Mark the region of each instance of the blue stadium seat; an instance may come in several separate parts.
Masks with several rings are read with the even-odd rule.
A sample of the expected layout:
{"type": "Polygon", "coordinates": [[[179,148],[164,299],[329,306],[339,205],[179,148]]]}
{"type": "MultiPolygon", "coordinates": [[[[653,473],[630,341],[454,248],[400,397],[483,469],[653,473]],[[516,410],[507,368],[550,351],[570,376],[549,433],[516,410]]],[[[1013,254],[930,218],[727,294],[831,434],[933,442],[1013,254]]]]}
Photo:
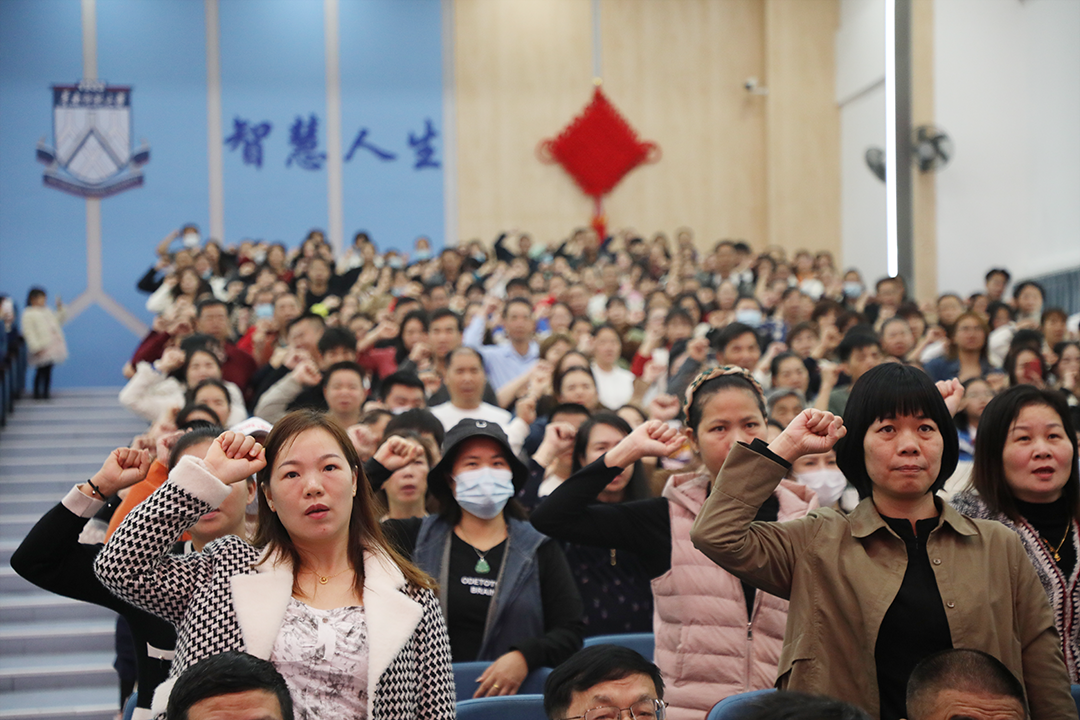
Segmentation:
{"type": "Polygon", "coordinates": [[[650,661],[654,661],[655,638],[653,633],[628,633],[624,634],[601,635],[585,638],[583,646],[588,647],[599,644],[612,644],[633,649],[642,655],[650,661]]]}
{"type": "Polygon", "coordinates": [[[457,720],[503,720],[510,718],[517,720],[547,720],[543,705],[543,695],[537,694],[492,697],[466,700],[457,702],[457,720]]]}
{"type": "MultiPolygon", "coordinates": [[[[453,669],[456,697],[459,702],[472,699],[478,685],[476,680],[491,663],[487,661],[475,661],[473,662],[462,662],[453,664],[453,669]]],[[[541,667],[529,673],[519,689],[519,694],[543,694],[545,682],[552,669],[547,667],[541,667]]]]}
{"type": "Polygon", "coordinates": [[[137,703],[138,697],[137,691],[133,691],[129,696],[124,706],[122,713],[122,720],[131,720],[137,703]]]}
{"type": "Polygon", "coordinates": [[[730,696],[715,704],[707,715],[706,720],[739,720],[744,717],[754,701],[763,695],[774,692],[773,688],[751,691],[730,696]]]}

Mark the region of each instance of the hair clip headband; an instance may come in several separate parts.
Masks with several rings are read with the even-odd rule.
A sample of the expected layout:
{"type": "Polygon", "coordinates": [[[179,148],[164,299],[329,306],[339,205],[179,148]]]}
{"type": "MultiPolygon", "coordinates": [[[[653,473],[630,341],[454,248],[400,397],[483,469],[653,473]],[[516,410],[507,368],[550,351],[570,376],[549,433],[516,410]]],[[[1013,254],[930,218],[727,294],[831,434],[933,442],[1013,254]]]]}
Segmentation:
{"type": "Polygon", "coordinates": [[[723,365],[702,372],[691,382],[686,391],[686,407],[688,408],[692,405],[694,394],[702,385],[711,380],[724,375],[738,375],[747,380],[761,400],[764,401],[764,392],[761,386],[749,371],[739,366],[723,365]]]}

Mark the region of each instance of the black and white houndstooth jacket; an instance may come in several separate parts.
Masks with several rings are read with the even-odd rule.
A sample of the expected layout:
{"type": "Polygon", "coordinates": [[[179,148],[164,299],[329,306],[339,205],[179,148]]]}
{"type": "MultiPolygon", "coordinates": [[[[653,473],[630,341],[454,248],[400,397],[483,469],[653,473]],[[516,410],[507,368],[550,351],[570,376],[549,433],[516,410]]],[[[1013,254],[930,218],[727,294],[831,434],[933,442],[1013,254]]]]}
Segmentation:
{"type": "MultiPolygon", "coordinates": [[[[264,553],[235,536],[227,536],[206,546],[202,552],[179,556],[168,554],[173,543],[203,515],[220,505],[231,490],[207,470],[201,459],[184,457],[171,473],[168,481],[126,517],[97,559],[94,567],[103,584],[118,596],[175,624],[178,639],[171,678],[156,692],[153,712],[162,714],[175,677],[204,657],[230,650],[242,650],[268,660],[292,592],[293,574],[289,561],[258,563],[264,553]]],[[[407,585],[399,568],[384,555],[372,553],[365,556],[364,603],[369,635],[368,718],[394,720],[410,718],[439,720],[455,718],[455,699],[449,642],[439,603],[431,591],[407,585]]]]}

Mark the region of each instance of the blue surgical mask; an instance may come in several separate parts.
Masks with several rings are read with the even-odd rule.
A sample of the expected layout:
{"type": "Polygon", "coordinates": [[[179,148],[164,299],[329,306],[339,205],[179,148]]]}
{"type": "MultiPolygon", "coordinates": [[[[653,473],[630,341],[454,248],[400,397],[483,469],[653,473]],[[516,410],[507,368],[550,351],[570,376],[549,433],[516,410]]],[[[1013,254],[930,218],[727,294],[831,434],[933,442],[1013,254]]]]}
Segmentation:
{"type": "Polygon", "coordinates": [[[489,467],[483,467],[478,469],[463,472],[454,476],[455,485],[454,492],[455,498],[462,509],[481,519],[492,519],[498,516],[514,493],[512,473],[509,469],[497,469],[489,467]]]}
{"type": "Polygon", "coordinates": [[[395,269],[399,269],[403,267],[403,262],[399,256],[392,256],[387,260],[387,264],[390,268],[395,269]]]}
{"type": "Polygon", "coordinates": [[[762,322],[762,314],[760,310],[752,308],[735,311],[735,321],[746,325],[753,328],[759,328],[762,322]]]}
{"type": "Polygon", "coordinates": [[[863,287],[861,283],[857,281],[846,281],[843,285],[843,294],[850,299],[856,299],[862,295],[863,291],[863,287]]]}
{"type": "Polygon", "coordinates": [[[426,261],[431,259],[432,253],[430,249],[417,249],[415,252],[415,257],[417,261],[426,261]]]}

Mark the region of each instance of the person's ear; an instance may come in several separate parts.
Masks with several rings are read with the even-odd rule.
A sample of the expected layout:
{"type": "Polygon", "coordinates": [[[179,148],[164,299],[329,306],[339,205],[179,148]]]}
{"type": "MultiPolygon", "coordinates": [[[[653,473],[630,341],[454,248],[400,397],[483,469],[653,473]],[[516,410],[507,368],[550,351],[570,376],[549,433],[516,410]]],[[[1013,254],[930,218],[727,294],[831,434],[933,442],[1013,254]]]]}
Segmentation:
{"type": "Polygon", "coordinates": [[[257,485],[255,481],[250,478],[247,482],[248,488],[247,495],[246,504],[250,504],[257,496],[257,485]]]}
{"type": "Polygon", "coordinates": [[[271,512],[275,512],[272,496],[272,492],[269,483],[267,483],[262,485],[261,489],[266,500],[268,506],[271,512]]]}
{"type": "Polygon", "coordinates": [[[694,429],[688,427],[683,430],[685,435],[690,444],[692,450],[695,455],[701,454],[697,436],[694,429]]]}
{"type": "Polygon", "coordinates": [[[358,471],[354,468],[352,471],[352,496],[355,497],[357,493],[358,487],[358,471]]]}

